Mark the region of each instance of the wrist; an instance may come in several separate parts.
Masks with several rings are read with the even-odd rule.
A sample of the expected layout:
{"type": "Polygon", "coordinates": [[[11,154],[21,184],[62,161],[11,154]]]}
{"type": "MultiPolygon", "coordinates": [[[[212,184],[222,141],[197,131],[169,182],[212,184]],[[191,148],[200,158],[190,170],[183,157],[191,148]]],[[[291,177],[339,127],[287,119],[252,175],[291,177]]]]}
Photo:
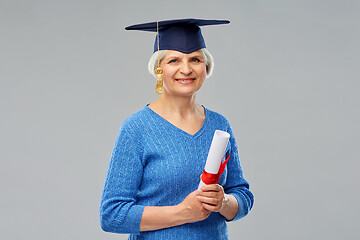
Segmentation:
{"type": "Polygon", "coordinates": [[[238,203],[236,199],[233,195],[229,194],[225,194],[224,197],[225,198],[223,206],[220,210],[219,213],[225,217],[228,221],[231,221],[236,215],[238,211],[239,205],[238,207],[238,203]]]}
{"type": "Polygon", "coordinates": [[[176,222],[177,220],[178,225],[183,225],[181,224],[189,223],[189,213],[188,215],[189,209],[190,207],[183,205],[185,204],[180,203],[180,204],[174,206],[174,213],[176,217],[176,222]]]}
{"type": "Polygon", "coordinates": [[[224,194],[224,195],[221,208],[220,208],[219,212],[221,215],[223,211],[225,211],[229,203],[229,198],[228,194],[224,194]]]}

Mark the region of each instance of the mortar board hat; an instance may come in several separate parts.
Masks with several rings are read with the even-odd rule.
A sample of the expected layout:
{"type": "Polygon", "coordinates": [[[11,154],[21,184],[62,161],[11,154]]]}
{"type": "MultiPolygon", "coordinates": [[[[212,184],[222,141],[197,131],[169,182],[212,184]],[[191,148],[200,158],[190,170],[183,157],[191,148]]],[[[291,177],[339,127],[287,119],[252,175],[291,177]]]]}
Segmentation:
{"type": "Polygon", "coordinates": [[[195,19],[189,18],[187,19],[179,19],[162,21],[145,23],[141,24],[132,25],[125,28],[127,30],[139,30],[144,31],[157,32],[158,34],[155,40],[154,49],[154,53],[158,50],[175,50],[184,53],[190,53],[206,47],[204,39],[201,32],[200,26],[214,25],[227,24],[231,22],[227,20],[211,20],[195,19]]]}

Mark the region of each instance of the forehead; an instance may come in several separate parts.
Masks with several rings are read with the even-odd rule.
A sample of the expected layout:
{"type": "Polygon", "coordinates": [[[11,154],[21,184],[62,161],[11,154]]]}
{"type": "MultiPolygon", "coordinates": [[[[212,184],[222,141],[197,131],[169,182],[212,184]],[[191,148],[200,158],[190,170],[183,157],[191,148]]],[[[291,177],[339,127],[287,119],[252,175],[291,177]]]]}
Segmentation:
{"type": "Polygon", "coordinates": [[[202,57],[202,54],[200,50],[195,51],[191,53],[184,53],[174,50],[167,50],[165,55],[166,59],[168,57],[192,57],[197,56],[202,57]]]}

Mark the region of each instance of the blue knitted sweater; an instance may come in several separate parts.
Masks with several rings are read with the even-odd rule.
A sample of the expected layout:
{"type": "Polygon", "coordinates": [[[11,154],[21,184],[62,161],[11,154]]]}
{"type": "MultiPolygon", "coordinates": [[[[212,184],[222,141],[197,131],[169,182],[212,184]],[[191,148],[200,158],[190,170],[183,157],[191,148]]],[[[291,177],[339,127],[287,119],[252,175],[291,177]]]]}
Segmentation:
{"type": "Polygon", "coordinates": [[[237,145],[230,125],[226,118],[219,114],[205,108],[206,117],[202,127],[198,132],[192,135],[176,127],[146,106],[125,120],[120,129],[115,144],[105,182],[100,207],[100,220],[102,229],[109,232],[120,233],[130,233],[129,239],[151,239],[155,240],[170,239],[180,240],[185,239],[228,239],[226,220],[220,213],[212,212],[208,218],[202,221],[153,231],[140,232],[140,221],[145,206],[169,206],[178,204],[183,201],[186,196],[198,187],[200,176],[204,168],[208,153],[215,130],[227,131],[231,136],[226,150],[226,154],[232,153],[226,168],[220,179],[219,184],[223,186],[226,193],[234,195],[239,203],[239,210],[233,221],[243,217],[251,210],[253,203],[253,196],[249,189],[249,184],[243,177],[243,173],[240,164],[237,145]]]}

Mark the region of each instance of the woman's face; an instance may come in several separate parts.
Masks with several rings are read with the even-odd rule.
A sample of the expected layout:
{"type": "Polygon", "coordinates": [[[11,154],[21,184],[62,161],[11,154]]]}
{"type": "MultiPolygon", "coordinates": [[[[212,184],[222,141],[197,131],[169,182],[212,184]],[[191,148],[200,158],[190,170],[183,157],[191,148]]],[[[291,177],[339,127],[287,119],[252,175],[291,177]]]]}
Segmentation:
{"type": "Polygon", "coordinates": [[[187,54],[172,50],[167,50],[166,54],[161,61],[161,67],[163,71],[164,90],[165,90],[167,94],[173,95],[186,96],[191,96],[197,92],[201,87],[203,83],[206,78],[206,66],[203,55],[199,50],[191,53],[187,54]]]}

